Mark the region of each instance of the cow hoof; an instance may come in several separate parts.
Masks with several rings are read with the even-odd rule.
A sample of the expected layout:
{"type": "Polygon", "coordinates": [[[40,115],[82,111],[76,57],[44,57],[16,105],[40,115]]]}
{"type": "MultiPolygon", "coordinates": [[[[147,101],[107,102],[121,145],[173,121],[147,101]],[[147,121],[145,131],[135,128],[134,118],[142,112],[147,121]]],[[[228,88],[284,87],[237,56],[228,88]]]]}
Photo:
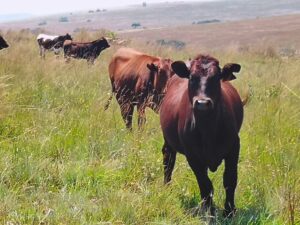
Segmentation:
{"type": "Polygon", "coordinates": [[[216,211],[215,206],[214,208],[212,201],[210,204],[209,201],[203,201],[201,204],[201,208],[202,214],[207,214],[207,213],[212,216],[215,216],[216,211]]]}
{"type": "Polygon", "coordinates": [[[199,206],[191,209],[190,212],[193,217],[197,217],[201,218],[201,220],[205,221],[205,224],[209,224],[209,225],[213,224],[217,224],[214,222],[216,221],[215,208],[213,207],[209,207],[209,208],[201,206],[199,206]]]}
{"type": "Polygon", "coordinates": [[[225,209],[223,212],[223,217],[227,218],[231,218],[235,216],[236,212],[236,208],[232,209],[225,209]]]}
{"type": "Polygon", "coordinates": [[[189,210],[190,214],[195,217],[198,216],[199,216],[203,215],[203,211],[201,206],[196,206],[198,207],[194,207],[189,210]]]}
{"type": "Polygon", "coordinates": [[[195,207],[190,210],[191,214],[194,216],[199,216],[203,217],[201,216],[208,217],[215,217],[216,214],[216,210],[214,206],[209,206],[202,204],[199,206],[195,207]]]}

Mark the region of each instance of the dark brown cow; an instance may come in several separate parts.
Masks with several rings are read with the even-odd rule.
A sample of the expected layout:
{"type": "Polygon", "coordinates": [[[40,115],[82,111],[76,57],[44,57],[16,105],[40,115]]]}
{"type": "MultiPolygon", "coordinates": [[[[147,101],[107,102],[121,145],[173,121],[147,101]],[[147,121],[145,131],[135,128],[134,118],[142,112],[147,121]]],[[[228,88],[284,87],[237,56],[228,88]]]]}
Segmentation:
{"type": "Polygon", "coordinates": [[[64,53],[65,57],[82,58],[87,60],[88,62],[93,64],[95,59],[98,57],[103,50],[110,47],[110,46],[105,38],[101,38],[91,42],[80,42],[66,41],[64,44],[64,53]]]}
{"type": "Polygon", "coordinates": [[[160,110],[160,116],[161,126],[165,142],[163,147],[164,181],[166,183],[170,182],[176,158],[176,151],[184,154],[197,179],[201,194],[202,202],[202,209],[210,209],[210,213],[214,214],[214,208],[212,205],[213,186],[208,176],[208,169],[214,173],[223,160],[225,161],[225,170],[223,180],[224,187],[226,191],[225,210],[223,215],[230,216],[235,212],[234,194],[237,183],[237,168],[240,145],[239,132],[243,118],[243,104],[237,91],[228,81],[235,79],[233,72],[240,72],[240,65],[236,64],[227,64],[221,69],[218,62],[214,57],[200,55],[191,62],[189,69],[184,62],[177,61],[172,64],[173,71],[179,76],[173,76],[168,83],[168,89],[160,110]]]}
{"type": "MultiPolygon", "coordinates": [[[[116,95],[116,98],[120,106],[122,116],[126,124],[126,128],[132,129],[132,117],[134,109],[134,106],[137,106],[138,114],[138,124],[140,129],[146,120],[145,113],[145,108],[149,107],[157,113],[162,99],[165,93],[165,87],[169,78],[174,74],[171,69],[171,65],[172,61],[169,59],[163,59],[159,57],[151,56],[145,54],[129,48],[120,48],[114,55],[109,65],[109,73],[112,86],[112,93],[116,95]]],[[[108,108],[112,96],[111,96],[105,108],[108,108]]]]}
{"type": "Polygon", "coordinates": [[[0,34],[0,50],[6,48],[10,47],[9,46],[2,36],[0,34]]]}

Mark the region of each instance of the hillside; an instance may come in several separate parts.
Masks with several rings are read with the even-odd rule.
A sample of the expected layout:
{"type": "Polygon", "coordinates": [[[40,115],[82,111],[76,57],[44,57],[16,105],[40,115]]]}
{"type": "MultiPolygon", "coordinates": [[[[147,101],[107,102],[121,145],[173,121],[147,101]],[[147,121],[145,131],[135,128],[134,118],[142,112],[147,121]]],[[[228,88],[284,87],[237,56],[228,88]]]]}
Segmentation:
{"type": "Polygon", "coordinates": [[[111,10],[105,10],[96,6],[91,6],[90,12],[68,12],[64,14],[37,18],[16,22],[4,23],[0,23],[1,30],[30,28],[28,29],[43,29],[51,33],[63,33],[67,32],[72,33],[80,28],[84,28],[89,30],[102,29],[106,29],[114,31],[120,31],[132,29],[132,24],[136,23],[140,24],[139,29],[142,29],[178,26],[209,22],[223,22],[257,18],[291,14],[300,13],[300,7],[299,0],[280,0],[276,1],[266,0],[263,1],[259,0],[218,0],[220,1],[200,2],[168,2],[156,4],[148,4],[147,7],[137,6],[132,6],[127,8],[111,10]],[[65,19],[61,20],[62,16],[65,19]]]}
{"type": "MultiPolygon", "coordinates": [[[[184,47],[195,51],[230,50],[234,49],[245,50],[249,48],[262,48],[271,47],[283,53],[290,51],[300,54],[300,44],[299,40],[300,34],[300,14],[296,15],[280,16],[275,17],[255,19],[213,24],[204,24],[153,29],[134,31],[135,30],[121,32],[119,33],[120,37],[133,40],[134,44],[138,43],[143,44],[155,44],[160,43],[162,39],[166,42],[174,40],[184,43],[184,47]]],[[[175,48],[179,46],[170,44],[168,46],[175,48]]]]}

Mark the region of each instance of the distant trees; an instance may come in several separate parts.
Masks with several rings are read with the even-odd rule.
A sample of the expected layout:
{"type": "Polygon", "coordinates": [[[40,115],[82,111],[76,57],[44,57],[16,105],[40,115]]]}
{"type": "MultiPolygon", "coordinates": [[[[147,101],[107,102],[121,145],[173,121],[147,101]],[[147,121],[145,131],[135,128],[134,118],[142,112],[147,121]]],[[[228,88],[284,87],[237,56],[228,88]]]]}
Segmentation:
{"type": "Polygon", "coordinates": [[[39,23],[38,22],[38,26],[42,26],[47,25],[47,21],[43,21],[39,23]]]}
{"type": "Polygon", "coordinates": [[[68,17],[60,17],[59,20],[59,22],[69,22],[69,21],[68,17]]]}
{"type": "Polygon", "coordinates": [[[142,4],[143,7],[146,7],[147,5],[146,1],[145,3],[144,1],[142,4]]]}
{"type": "Polygon", "coordinates": [[[135,29],[142,26],[141,25],[139,22],[135,22],[133,23],[132,23],[131,27],[135,29]]]}
{"type": "Polygon", "coordinates": [[[222,22],[220,20],[216,19],[212,19],[210,20],[205,20],[197,21],[193,21],[192,25],[193,23],[193,25],[200,24],[215,23],[217,23],[222,22]]]}
{"type": "Polygon", "coordinates": [[[98,8],[95,10],[88,10],[88,13],[96,13],[94,12],[98,13],[105,12],[108,11],[106,9],[102,9],[102,10],[98,8]]]}
{"type": "Polygon", "coordinates": [[[183,49],[185,47],[186,43],[182,41],[176,40],[169,40],[159,39],[161,40],[157,40],[156,42],[158,45],[171,47],[177,49],[183,49]]]}

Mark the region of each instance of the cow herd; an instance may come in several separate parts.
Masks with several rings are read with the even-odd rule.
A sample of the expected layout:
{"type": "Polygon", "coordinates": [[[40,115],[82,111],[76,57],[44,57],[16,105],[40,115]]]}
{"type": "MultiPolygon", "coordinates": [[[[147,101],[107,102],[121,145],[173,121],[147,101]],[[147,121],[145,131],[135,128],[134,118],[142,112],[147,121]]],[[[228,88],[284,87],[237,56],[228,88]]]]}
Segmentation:
{"type": "MultiPolygon", "coordinates": [[[[224,216],[229,217],[233,216],[235,212],[234,194],[237,183],[237,169],[240,146],[239,132],[243,119],[243,105],[244,105],[236,89],[231,85],[230,81],[236,79],[234,73],[238,73],[242,67],[238,64],[229,63],[221,67],[217,59],[208,55],[198,55],[187,63],[145,54],[130,48],[124,48],[117,49],[108,66],[109,76],[111,83],[112,93],[105,107],[106,111],[114,95],[120,108],[123,119],[127,128],[132,130],[132,119],[134,108],[137,107],[138,117],[138,126],[141,130],[146,120],[145,111],[147,106],[159,114],[164,143],[162,148],[164,172],[164,183],[169,184],[176,159],[177,152],[185,156],[196,177],[201,195],[201,208],[214,216],[215,212],[212,198],[213,194],[213,185],[208,176],[208,170],[215,172],[224,159],[225,165],[223,183],[226,194],[224,216]]],[[[45,50],[52,50],[56,53],[63,49],[65,57],[83,58],[92,63],[99,56],[100,52],[110,46],[105,38],[89,42],[74,42],[69,34],[62,36],[52,36],[41,34],[37,38],[41,57],[45,57],[45,50]]],[[[0,35],[0,50],[9,46],[0,35]]]]}
{"type": "Polygon", "coordinates": [[[104,37],[91,42],[74,42],[71,36],[67,33],[66,35],[56,36],[49,35],[43,34],[39,34],[37,37],[37,41],[39,46],[40,52],[40,56],[45,59],[45,50],[52,51],[57,55],[62,49],[64,52],[64,57],[67,59],[71,57],[76,58],[86,59],[89,63],[93,64],[95,60],[100,54],[103,50],[110,47],[107,41],[104,37]]]}

